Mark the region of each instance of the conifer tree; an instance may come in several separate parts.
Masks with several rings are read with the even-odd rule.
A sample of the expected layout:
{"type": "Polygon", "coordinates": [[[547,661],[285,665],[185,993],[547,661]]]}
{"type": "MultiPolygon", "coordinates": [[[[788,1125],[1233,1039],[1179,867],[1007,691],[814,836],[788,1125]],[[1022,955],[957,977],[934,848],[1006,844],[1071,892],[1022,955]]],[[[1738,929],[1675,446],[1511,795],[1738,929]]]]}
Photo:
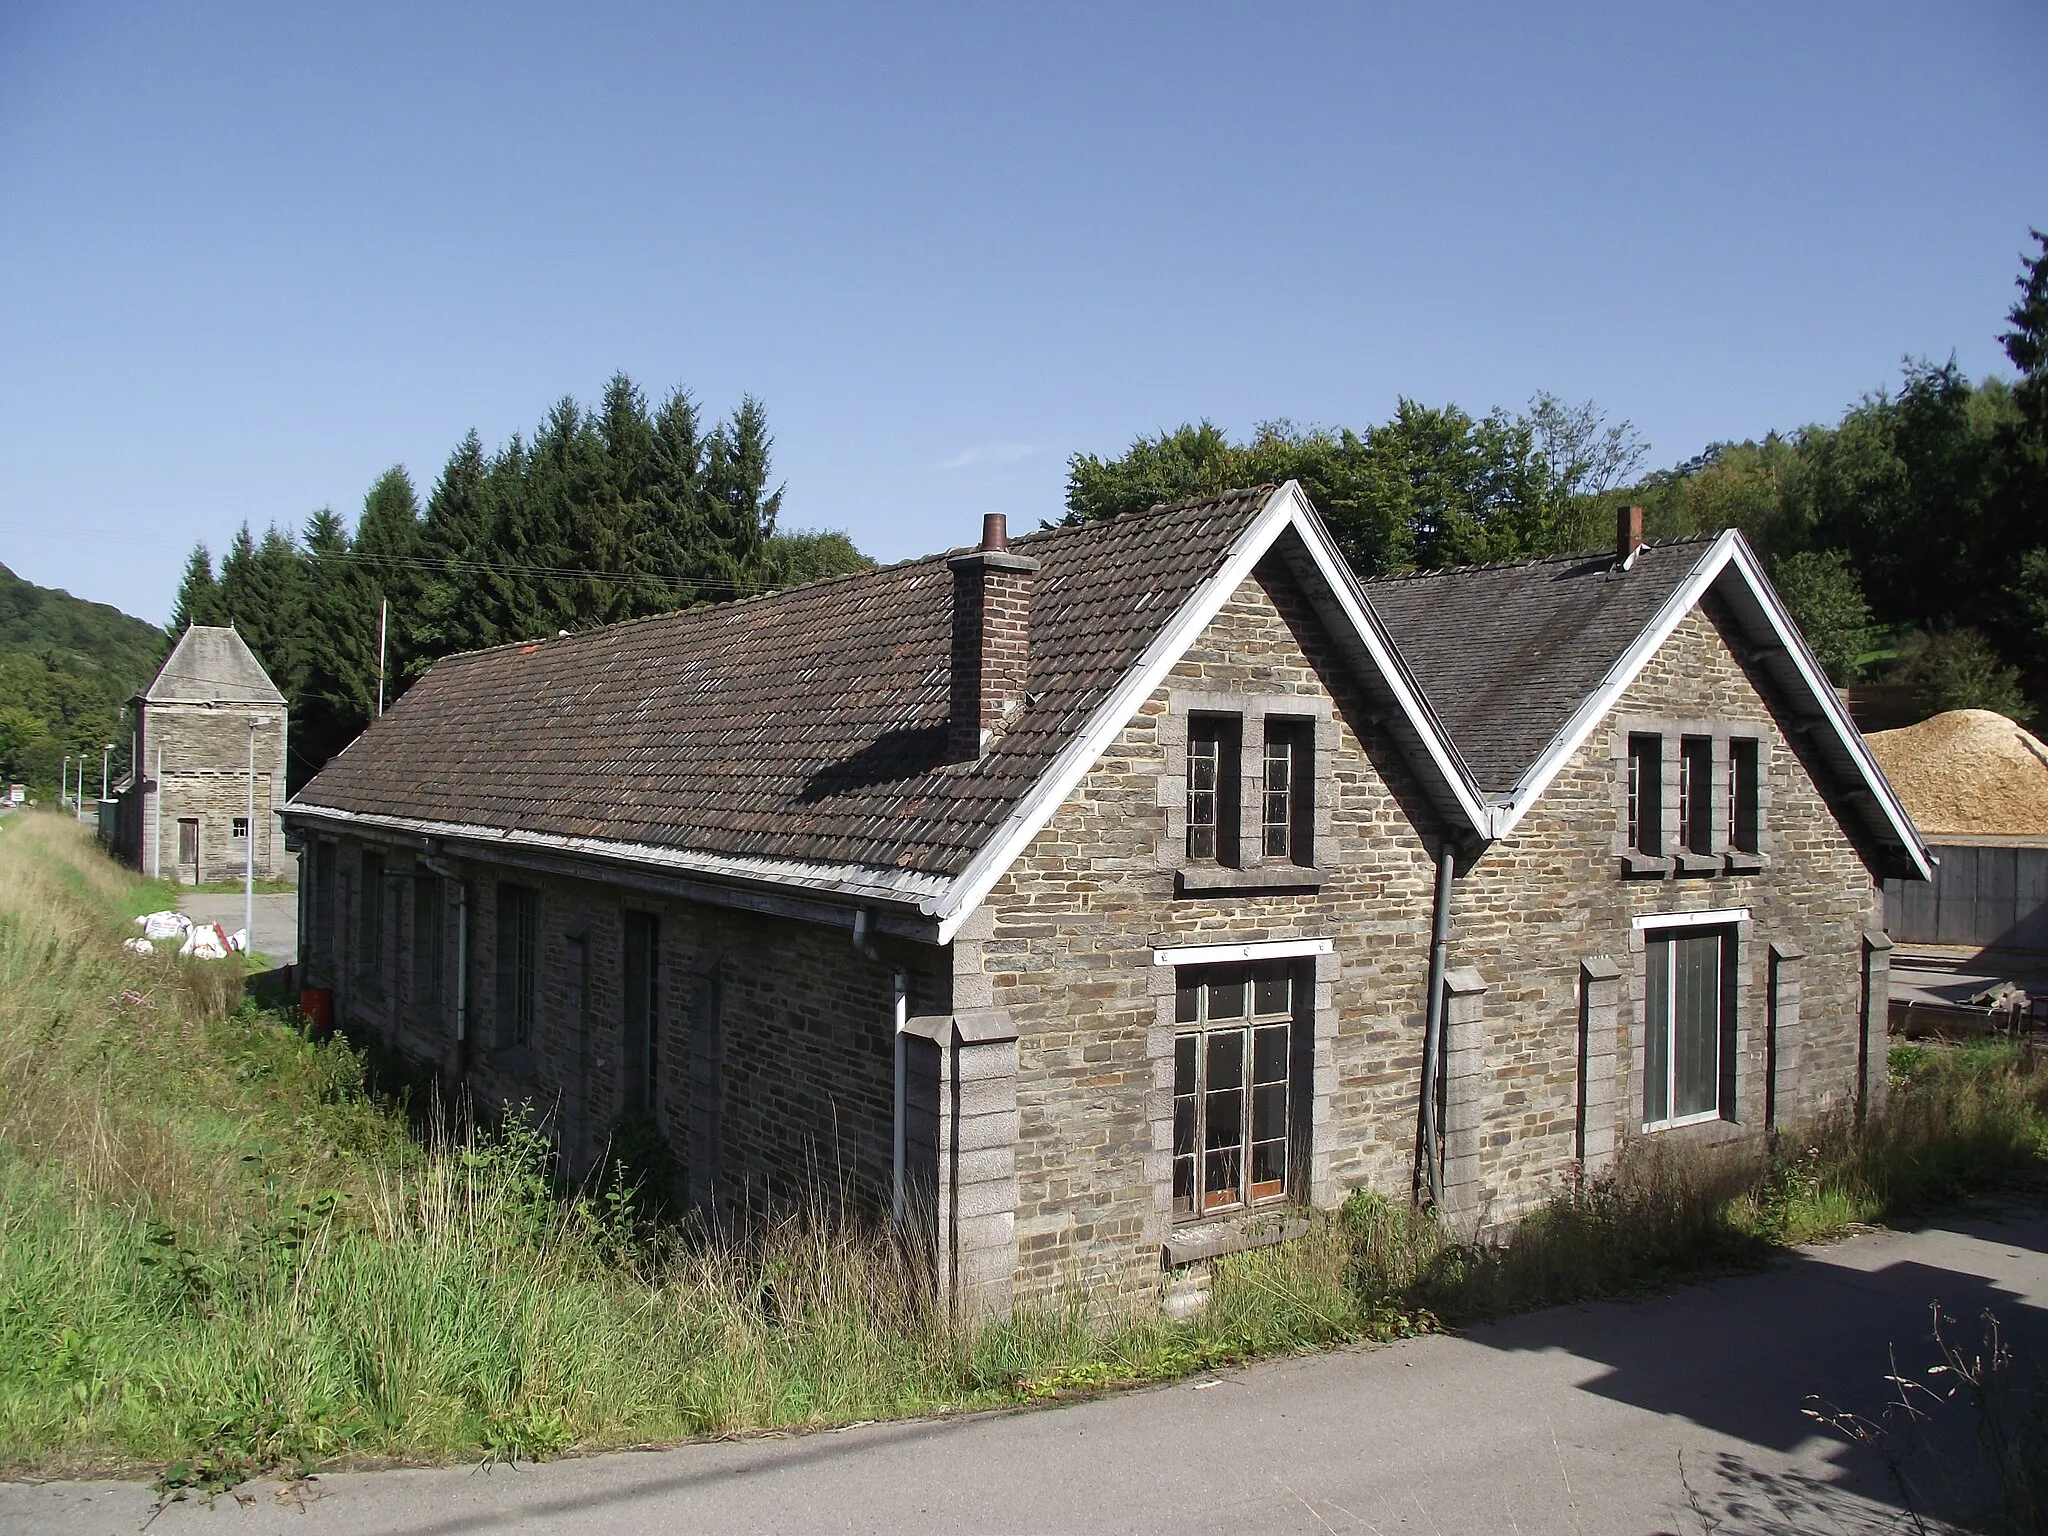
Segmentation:
{"type": "Polygon", "coordinates": [[[191,625],[213,625],[220,622],[218,588],[207,546],[202,542],[196,544],[189,557],[166,632],[173,645],[191,625]]]}

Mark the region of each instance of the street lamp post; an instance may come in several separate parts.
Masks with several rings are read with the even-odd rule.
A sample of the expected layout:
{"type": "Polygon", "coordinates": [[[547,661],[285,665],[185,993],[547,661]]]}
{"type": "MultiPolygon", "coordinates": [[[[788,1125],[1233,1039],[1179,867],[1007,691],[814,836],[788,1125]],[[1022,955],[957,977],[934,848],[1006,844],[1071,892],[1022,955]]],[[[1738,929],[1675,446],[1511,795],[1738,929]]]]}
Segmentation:
{"type": "Polygon", "coordinates": [[[244,955],[253,951],[253,897],[255,834],[255,749],[258,727],[271,723],[269,717],[252,715],[248,717],[249,734],[248,741],[247,811],[245,849],[245,900],[244,955]]]}
{"type": "Polygon", "coordinates": [[[111,752],[115,749],[112,743],[104,745],[102,756],[102,792],[100,798],[103,802],[107,797],[109,785],[109,768],[111,752]]]}

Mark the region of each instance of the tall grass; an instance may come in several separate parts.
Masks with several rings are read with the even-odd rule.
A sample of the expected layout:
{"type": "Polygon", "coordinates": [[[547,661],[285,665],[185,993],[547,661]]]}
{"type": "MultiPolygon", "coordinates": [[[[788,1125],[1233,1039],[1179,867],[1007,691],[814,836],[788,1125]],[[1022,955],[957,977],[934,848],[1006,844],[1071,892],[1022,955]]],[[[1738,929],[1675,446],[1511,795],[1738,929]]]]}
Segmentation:
{"type": "Polygon", "coordinates": [[[563,1196],[545,1139],[518,1118],[491,1134],[431,1129],[416,1140],[402,1111],[366,1090],[362,1061],[342,1042],[314,1042],[241,1000],[237,965],[126,954],[127,917],[166,898],[107,863],[59,817],[12,817],[0,839],[0,1467],[24,1471],[155,1465],[168,1483],[220,1484],[262,1468],[308,1463],[519,1456],[994,1404],[1178,1373],[1257,1355],[1399,1334],[1505,1310],[1662,1284],[1952,1193],[2041,1156],[2045,1080],[2003,1057],[1912,1061],[1881,1136],[1825,1126],[1786,1159],[1752,1152],[1713,1160],[1639,1149],[1609,1179],[1560,1195],[1503,1244],[1461,1245],[1411,1209],[1360,1195],[1296,1242],[1219,1261],[1207,1310],[1181,1323],[1150,1307],[1106,1317],[1081,1294],[997,1324],[955,1327],[933,1312],[921,1274],[886,1236],[829,1207],[793,1214],[744,1243],[696,1240],[645,1222],[623,1188],[563,1196]]]}

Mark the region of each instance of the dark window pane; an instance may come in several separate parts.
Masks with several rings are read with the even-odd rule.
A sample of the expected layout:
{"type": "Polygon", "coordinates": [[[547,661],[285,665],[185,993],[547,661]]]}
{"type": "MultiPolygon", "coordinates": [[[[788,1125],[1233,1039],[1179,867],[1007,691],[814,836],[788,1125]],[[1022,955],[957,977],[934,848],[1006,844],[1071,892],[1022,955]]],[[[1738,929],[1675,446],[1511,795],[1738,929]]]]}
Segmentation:
{"type": "Polygon", "coordinates": [[[1233,1019],[1243,1017],[1245,1012],[1245,980],[1242,972],[1238,971],[1210,983],[1208,989],[1208,1004],[1207,1017],[1211,1019],[1233,1019]]]}
{"type": "Polygon", "coordinates": [[[1183,1023],[1196,1022],[1200,1016],[1199,1006],[1202,988],[1199,982],[1190,979],[1192,973],[1183,970],[1180,975],[1176,996],[1176,1021],[1183,1023]]]}
{"type": "Polygon", "coordinates": [[[1284,963],[1259,967],[1254,974],[1255,986],[1254,1013],[1264,1016],[1288,1014],[1292,1012],[1292,969],[1284,963]]]}
{"type": "Polygon", "coordinates": [[[1242,1030],[1213,1031],[1208,1037],[1206,1067],[1207,1088],[1213,1093],[1219,1089],[1232,1089],[1242,1086],[1243,1079],[1245,1034],[1242,1030]]]}
{"type": "Polygon", "coordinates": [[[1196,1091],[1197,1039],[1193,1034],[1177,1038],[1175,1054],[1175,1085],[1174,1090],[1176,1095],[1191,1095],[1196,1091]]]}
{"type": "Polygon", "coordinates": [[[1665,938],[1650,939],[1646,947],[1646,979],[1647,987],[1644,1068],[1644,1118],[1650,1124],[1669,1119],[1669,1091],[1670,973],[1673,941],[1665,938]]]}
{"type": "Polygon", "coordinates": [[[1251,1133],[1254,1140],[1268,1140],[1285,1137],[1287,1127],[1287,1088],[1285,1082],[1255,1088],[1253,1095],[1253,1123],[1251,1133]]]}
{"type": "Polygon", "coordinates": [[[1195,1157],[1175,1157],[1173,1167],[1173,1209],[1176,1215],[1191,1214],[1195,1209],[1195,1157]]]}
{"type": "Polygon", "coordinates": [[[1675,1085],[1673,1115],[1679,1117],[1712,1113],[1718,1106],[1721,997],[1721,938],[1718,933],[1676,940],[1673,1050],[1675,1085]]]}
{"type": "Polygon", "coordinates": [[[1251,1199],[1258,1200],[1273,1198],[1285,1192],[1285,1141],[1277,1139],[1255,1144],[1252,1150],[1251,1199]]]}
{"type": "Polygon", "coordinates": [[[1255,1033],[1253,1080],[1257,1084],[1283,1083],[1287,1080],[1290,1030],[1287,1025],[1274,1025],[1258,1029],[1255,1033]]]}
{"type": "Polygon", "coordinates": [[[1240,1149],[1233,1146],[1227,1149],[1209,1152],[1205,1158],[1205,1186],[1204,1209],[1214,1209],[1239,1203],[1242,1198],[1239,1184],[1240,1160],[1240,1149]]]}

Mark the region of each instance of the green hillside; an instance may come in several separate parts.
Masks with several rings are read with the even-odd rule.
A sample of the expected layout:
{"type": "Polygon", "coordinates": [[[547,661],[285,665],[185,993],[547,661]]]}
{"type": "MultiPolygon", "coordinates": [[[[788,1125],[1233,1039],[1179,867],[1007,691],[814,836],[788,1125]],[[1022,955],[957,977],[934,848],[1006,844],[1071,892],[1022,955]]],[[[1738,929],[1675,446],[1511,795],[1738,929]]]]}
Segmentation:
{"type": "MultiPolygon", "coordinates": [[[[122,705],[152,676],[167,648],[164,631],[108,605],[88,602],[63,591],[39,587],[0,564],[0,778],[27,783],[39,793],[55,796],[64,755],[82,753],[95,757],[104,743],[116,743],[116,767],[125,766],[126,733],[121,720],[122,705]]],[[[96,775],[88,774],[89,788],[97,789],[96,775]]]]}

